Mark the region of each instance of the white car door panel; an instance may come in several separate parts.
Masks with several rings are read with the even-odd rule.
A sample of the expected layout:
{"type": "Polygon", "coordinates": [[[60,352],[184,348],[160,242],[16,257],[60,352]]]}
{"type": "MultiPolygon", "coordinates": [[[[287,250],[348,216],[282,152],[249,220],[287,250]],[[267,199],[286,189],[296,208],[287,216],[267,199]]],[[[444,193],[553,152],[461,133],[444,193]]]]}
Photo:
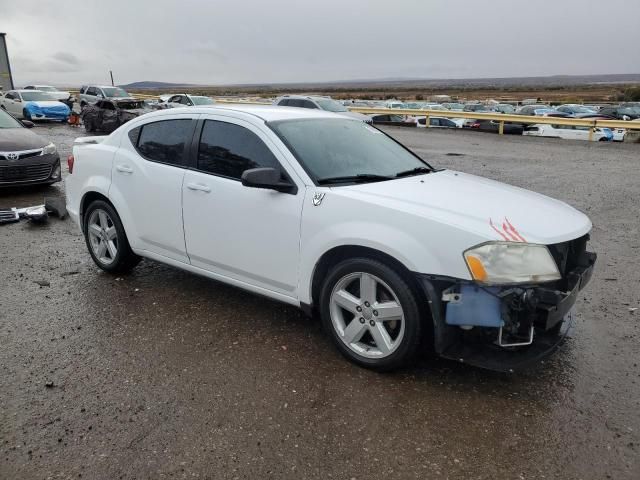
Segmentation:
{"type": "Polygon", "coordinates": [[[240,180],[241,173],[249,168],[268,167],[282,168],[288,180],[294,178],[283,157],[265,132],[245,121],[211,116],[205,120],[196,155],[198,169],[188,170],[185,175],[183,194],[183,213],[187,253],[193,266],[246,283],[295,298],[298,280],[300,222],[304,193],[300,187],[296,194],[282,193],[273,190],[244,187],[240,180]]]}
{"type": "Polygon", "coordinates": [[[196,122],[192,115],[182,115],[168,120],[161,120],[147,123],[131,131],[131,136],[123,136],[122,143],[115,157],[110,196],[116,205],[121,202],[127,206],[122,210],[129,240],[134,250],[144,250],[188,264],[185,245],[182,218],[182,192],[186,161],[196,122]]]}

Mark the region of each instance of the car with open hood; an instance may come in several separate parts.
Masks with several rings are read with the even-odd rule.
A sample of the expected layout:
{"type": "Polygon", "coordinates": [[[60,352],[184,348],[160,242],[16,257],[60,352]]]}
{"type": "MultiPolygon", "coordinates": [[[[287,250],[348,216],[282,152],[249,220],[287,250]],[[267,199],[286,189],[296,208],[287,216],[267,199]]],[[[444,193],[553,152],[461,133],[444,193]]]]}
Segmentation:
{"type": "Polygon", "coordinates": [[[27,120],[19,121],[4,110],[0,110],[0,187],[17,186],[40,184],[52,184],[61,180],[60,158],[55,145],[30,130],[34,124],[27,120]]]}
{"type": "Polygon", "coordinates": [[[144,257],[233,285],[300,308],[319,317],[338,350],[350,360],[364,367],[386,370],[409,364],[422,348],[444,357],[498,370],[516,370],[551,353],[559,345],[572,321],[572,309],[592,276],[596,255],[586,249],[592,224],[586,215],[558,200],[481,177],[435,167],[380,130],[360,121],[317,109],[230,105],[162,110],[132,120],[108,136],[80,138],[74,144],[66,186],[68,212],[84,234],[88,251],[98,267],[115,275],[131,269],[144,257]]]}
{"type": "Polygon", "coordinates": [[[15,117],[34,121],[39,120],[51,120],[63,122],[67,122],[71,111],[69,107],[65,104],[52,98],[47,92],[36,90],[10,90],[0,97],[0,108],[7,111],[15,117]]]}

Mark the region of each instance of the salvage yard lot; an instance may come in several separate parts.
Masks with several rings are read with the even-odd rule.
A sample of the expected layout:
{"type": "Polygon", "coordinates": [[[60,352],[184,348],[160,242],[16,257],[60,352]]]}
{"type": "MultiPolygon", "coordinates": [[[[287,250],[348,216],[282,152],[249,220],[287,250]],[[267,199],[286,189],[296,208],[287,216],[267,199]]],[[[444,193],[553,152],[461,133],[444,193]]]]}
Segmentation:
{"type": "MultiPolygon", "coordinates": [[[[147,260],[130,275],[115,278],[98,270],[89,257],[82,237],[71,222],[52,219],[44,227],[22,223],[0,227],[0,452],[0,478],[323,478],[608,478],[637,478],[640,471],[640,336],[640,274],[636,262],[640,251],[640,182],[637,176],[640,160],[637,144],[604,144],[520,137],[503,138],[472,132],[389,128],[385,130],[434,165],[486,176],[558,198],[587,213],[594,223],[591,248],[600,255],[593,281],[581,295],[575,329],[565,348],[533,372],[518,376],[499,375],[446,361],[423,358],[414,368],[384,375],[363,370],[345,361],[322,334],[318,323],[287,306],[147,260]]],[[[45,189],[0,191],[0,206],[26,206],[41,203],[43,196],[63,195],[63,184],[45,189]]],[[[85,133],[67,126],[44,125],[35,130],[57,144],[64,160],[74,137],[85,133]]]]}

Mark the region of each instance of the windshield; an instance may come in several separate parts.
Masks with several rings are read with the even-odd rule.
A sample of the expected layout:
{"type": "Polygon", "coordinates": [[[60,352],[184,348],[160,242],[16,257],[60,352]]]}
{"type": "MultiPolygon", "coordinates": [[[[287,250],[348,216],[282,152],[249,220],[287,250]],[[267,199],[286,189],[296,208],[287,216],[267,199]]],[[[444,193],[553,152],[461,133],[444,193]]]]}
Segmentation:
{"type": "Polygon", "coordinates": [[[20,123],[5,111],[2,109],[0,109],[0,129],[15,128],[20,128],[23,126],[20,123]]]}
{"type": "Polygon", "coordinates": [[[399,173],[418,168],[432,168],[402,146],[380,131],[360,121],[336,119],[305,119],[303,120],[288,120],[268,123],[270,127],[275,131],[289,148],[314,181],[338,177],[349,177],[358,175],[392,177],[399,173]]]}
{"type": "Polygon", "coordinates": [[[346,112],[349,110],[345,106],[333,100],[329,99],[316,99],[317,104],[321,107],[322,110],[333,112],[346,112]]]}
{"type": "Polygon", "coordinates": [[[586,107],[580,106],[570,106],[568,109],[574,113],[596,113],[595,110],[586,107]]]}
{"type": "Polygon", "coordinates": [[[36,91],[25,91],[20,93],[21,96],[24,101],[50,101],[54,99],[48,94],[44,92],[36,91]]]}
{"type": "Polygon", "coordinates": [[[190,97],[194,105],[209,105],[214,104],[214,102],[211,98],[203,96],[192,96],[190,97]]]}
{"type": "Polygon", "coordinates": [[[112,87],[107,87],[109,88],[104,88],[102,89],[105,95],[109,98],[120,98],[129,97],[128,93],[124,90],[120,88],[112,87]]]}

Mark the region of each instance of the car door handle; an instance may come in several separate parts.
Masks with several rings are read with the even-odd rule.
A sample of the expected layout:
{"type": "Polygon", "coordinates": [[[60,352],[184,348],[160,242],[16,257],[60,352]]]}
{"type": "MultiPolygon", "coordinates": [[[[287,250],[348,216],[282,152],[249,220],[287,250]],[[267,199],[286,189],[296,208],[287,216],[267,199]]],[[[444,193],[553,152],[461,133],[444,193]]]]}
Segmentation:
{"type": "Polygon", "coordinates": [[[116,168],[117,171],[123,173],[129,174],[133,173],[133,169],[128,166],[124,165],[117,165],[116,168]]]}
{"type": "Polygon", "coordinates": [[[197,183],[188,183],[187,186],[190,190],[199,191],[206,192],[204,193],[209,193],[211,192],[211,188],[206,185],[197,183]]]}

